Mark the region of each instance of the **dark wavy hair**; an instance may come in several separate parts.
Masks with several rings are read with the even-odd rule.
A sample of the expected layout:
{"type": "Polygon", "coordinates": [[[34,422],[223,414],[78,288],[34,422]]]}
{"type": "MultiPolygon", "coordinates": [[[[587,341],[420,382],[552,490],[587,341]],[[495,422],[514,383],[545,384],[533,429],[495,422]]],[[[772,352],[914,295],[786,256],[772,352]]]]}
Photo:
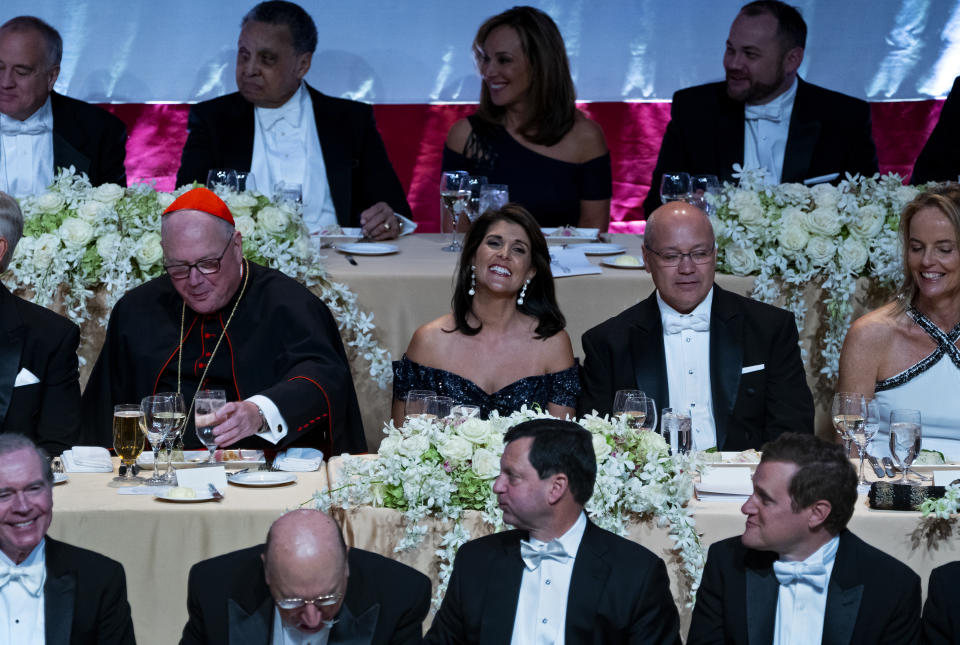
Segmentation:
{"type": "Polygon", "coordinates": [[[788,491],[791,498],[791,505],[794,512],[810,506],[819,500],[827,500],[831,505],[831,512],[822,525],[834,536],[845,528],[853,513],[857,497],[857,473],[845,454],[841,445],[826,442],[813,435],[787,432],[780,435],[776,440],[766,443],[762,448],[761,462],[782,462],[796,464],[799,468],[790,481],[788,491]]]}
{"type": "Polygon", "coordinates": [[[593,494],[597,470],[596,460],[591,434],[576,422],[550,418],[530,420],[511,427],[504,436],[504,442],[508,443],[524,437],[532,437],[533,441],[529,449],[528,460],[542,480],[554,474],[562,473],[567,476],[569,488],[574,499],[580,506],[585,506],[593,494]]]}
{"type": "MultiPolygon", "coordinates": [[[[522,49],[530,65],[530,84],[527,94],[530,111],[525,122],[517,130],[532,143],[549,146],[557,143],[573,128],[576,110],[575,103],[576,95],[563,39],[555,22],[544,11],[528,6],[517,6],[486,20],[479,28],[473,43],[473,50],[478,62],[484,57],[483,45],[492,31],[501,26],[513,27],[519,37],[522,49]]],[[[493,104],[488,87],[483,82],[477,115],[486,122],[501,124],[506,110],[493,104]]]]}
{"type": "Polygon", "coordinates": [[[496,222],[505,221],[516,224],[523,228],[530,241],[531,261],[535,274],[527,288],[523,304],[518,306],[518,311],[537,318],[536,337],[540,339],[548,338],[565,328],[565,319],[556,301],[553,278],[550,266],[550,257],[546,241],[538,223],[526,209],[516,203],[508,203],[500,209],[487,211],[475,221],[466,235],[463,249],[458,263],[451,306],[456,327],[447,332],[459,331],[466,335],[476,335],[483,326],[471,327],[466,317],[472,308],[472,297],[468,294],[471,284],[471,269],[477,251],[485,238],[490,227],[496,222]]]}

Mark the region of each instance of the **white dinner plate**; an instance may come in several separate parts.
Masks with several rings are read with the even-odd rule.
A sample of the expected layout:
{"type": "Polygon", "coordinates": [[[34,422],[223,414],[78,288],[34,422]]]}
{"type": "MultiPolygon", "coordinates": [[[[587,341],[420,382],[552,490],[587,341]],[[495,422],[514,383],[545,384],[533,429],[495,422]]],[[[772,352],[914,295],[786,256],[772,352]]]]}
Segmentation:
{"type": "Polygon", "coordinates": [[[564,230],[560,227],[554,228],[541,228],[548,245],[579,243],[588,243],[596,240],[599,232],[598,228],[570,228],[566,229],[567,235],[560,234],[559,231],[564,230]]]}
{"type": "Polygon", "coordinates": [[[53,484],[55,485],[62,484],[68,481],[69,477],[66,473],[54,472],[53,475],[53,484]]]}
{"type": "MultiPolygon", "coordinates": [[[[216,461],[216,465],[222,465],[228,470],[232,469],[255,468],[264,463],[263,452],[258,450],[245,449],[239,450],[217,451],[221,459],[216,461]],[[224,455],[235,458],[223,460],[224,455]]],[[[175,469],[199,467],[207,464],[209,452],[206,448],[198,450],[183,450],[184,459],[172,461],[175,469]]],[[[137,462],[141,469],[153,470],[154,466],[152,450],[143,453],[138,457],[137,462]]],[[[161,468],[166,467],[165,455],[161,453],[161,468]]]]}
{"type": "Polygon", "coordinates": [[[195,488],[196,497],[192,498],[180,498],[172,497],[166,492],[161,494],[155,495],[155,499],[168,502],[181,503],[196,503],[210,501],[215,499],[213,495],[208,491],[197,491],[195,488]]]}
{"type": "Polygon", "coordinates": [[[614,255],[626,252],[626,247],[618,244],[600,243],[588,243],[586,244],[574,244],[567,247],[568,250],[578,250],[589,256],[593,256],[614,255]]]}
{"type": "Polygon", "coordinates": [[[286,485],[297,481],[297,476],[291,473],[275,471],[250,471],[252,472],[239,473],[228,478],[229,483],[242,486],[259,487],[266,487],[286,485]]]}
{"type": "Polygon", "coordinates": [[[621,269],[635,270],[644,268],[643,260],[642,256],[637,256],[619,255],[615,257],[606,257],[601,260],[601,264],[611,267],[621,269]],[[639,262],[639,265],[627,265],[619,264],[615,261],[623,257],[636,257],[639,262]]]}
{"type": "Polygon", "coordinates": [[[354,255],[362,255],[371,256],[392,254],[398,252],[399,248],[395,245],[382,243],[357,243],[353,244],[337,245],[337,251],[354,255]]]}

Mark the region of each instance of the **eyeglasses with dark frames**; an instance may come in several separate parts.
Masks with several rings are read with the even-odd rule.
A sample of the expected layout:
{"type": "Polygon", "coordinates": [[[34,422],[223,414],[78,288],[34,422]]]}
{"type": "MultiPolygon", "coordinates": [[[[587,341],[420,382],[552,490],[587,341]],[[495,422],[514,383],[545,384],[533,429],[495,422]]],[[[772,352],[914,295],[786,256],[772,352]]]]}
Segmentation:
{"type": "Polygon", "coordinates": [[[190,274],[191,269],[196,268],[201,274],[208,275],[219,272],[221,268],[221,262],[230,246],[233,241],[233,235],[218,258],[202,259],[195,263],[183,264],[164,265],[164,268],[172,279],[179,280],[187,278],[190,274]]]}
{"type": "Polygon", "coordinates": [[[689,257],[694,264],[701,265],[710,263],[713,259],[715,249],[703,250],[695,250],[687,253],[667,252],[659,252],[644,244],[646,249],[660,258],[660,264],[666,267],[674,267],[679,265],[684,257],[689,257]]]}
{"type": "Polygon", "coordinates": [[[318,608],[333,606],[340,602],[344,597],[344,592],[336,592],[334,593],[322,595],[312,599],[290,598],[276,599],[275,603],[278,608],[285,610],[295,610],[300,609],[309,604],[313,605],[318,608]]]}

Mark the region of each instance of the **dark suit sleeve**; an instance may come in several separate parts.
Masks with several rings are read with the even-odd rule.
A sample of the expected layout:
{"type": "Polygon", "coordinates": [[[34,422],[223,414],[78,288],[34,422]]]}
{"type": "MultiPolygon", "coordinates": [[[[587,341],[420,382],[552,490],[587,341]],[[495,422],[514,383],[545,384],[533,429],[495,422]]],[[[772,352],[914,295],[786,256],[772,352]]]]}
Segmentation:
{"type": "Polygon", "coordinates": [[[879,171],[878,156],[872,134],[872,121],[870,104],[863,101],[857,101],[856,113],[852,123],[856,124],[847,149],[847,164],[843,171],[852,174],[858,173],[868,178],[879,171]]]}
{"type": "Polygon", "coordinates": [[[403,611],[398,619],[389,643],[391,645],[419,645],[422,641],[422,627],[430,607],[431,593],[432,589],[430,581],[426,576],[418,575],[413,585],[398,591],[405,597],[410,599],[409,606],[403,611]]]}
{"type": "Polygon", "coordinates": [[[400,182],[386,152],[385,146],[376,125],[372,108],[365,106],[368,111],[361,129],[362,149],[360,162],[361,166],[359,179],[362,184],[358,199],[355,203],[358,213],[381,201],[386,202],[396,213],[412,218],[411,210],[400,182]]]}
{"type": "Polygon", "coordinates": [[[99,171],[99,179],[94,185],[105,183],[113,183],[125,187],[127,183],[125,164],[127,133],[125,124],[117,118],[111,118],[107,122],[103,138],[98,161],[99,171]]]}
{"type": "Polygon", "coordinates": [[[213,154],[214,146],[210,130],[204,115],[204,107],[200,104],[194,104],[190,109],[188,119],[188,136],[182,152],[181,164],[176,177],[176,186],[178,187],[194,182],[205,183],[208,170],[215,166],[213,154]]]}
{"type": "Polygon", "coordinates": [[[718,548],[711,546],[709,550],[700,586],[696,594],[696,599],[687,640],[687,645],[698,645],[718,643],[724,643],[723,614],[723,579],[720,561],[721,557],[718,548]]]}
{"type": "Polygon", "coordinates": [[[193,565],[189,571],[187,600],[188,618],[179,645],[204,645],[207,641],[206,636],[207,632],[203,608],[202,599],[198,597],[200,584],[198,577],[197,565],[193,565]]]}
{"type": "Polygon", "coordinates": [[[882,630],[883,639],[879,642],[891,645],[910,644],[919,643],[921,634],[921,589],[919,576],[911,572],[910,580],[904,580],[899,584],[891,584],[891,593],[900,593],[896,603],[885,617],[889,620],[882,630]]]}
{"type": "Polygon", "coordinates": [[[771,339],[769,357],[764,368],[767,372],[765,399],[765,421],[762,438],[763,442],[775,439],[782,433],[787,431],[811,434],[814,430],[814,407],[812,395],[808,386],[798,343],[799,339],[794,314],[784,311],[777,329],[771,339]]]}
{"type": "Polygon", "coordinates": [[[960,101],[960,77],[957,77],[951,91],[944,104],[937,123],[915,163],[910,184],[918,184],[930,181],[957,181],[960,170],[960,101]]]}
{"type": "Polygon", "coordinates": [[[609,413],[612,409],[613,397],[613,388],[612,367],[614,363],[611,354],[611,346],[607,339],[602,337],[602,331],[596,328],[585,333],[582,337],[581,341],[584,353],[584,361],[580,371],[581,391],[577,407],[577,416],[580,417],[595,410],[601,415],[609,413]]]}
{"type": "Polygon", "coordinates": [[[436,614],[429,630],[423,640],[425,645],[456,645],[467,642],[465,635],[466,626],[464,620],[462,603],[464,600],[462,586],[463,569],[461,549],[455,558],[454,567],[440,608],[436,614]]]}
{"type": "Polygon", "coordinates": [[[108,561],[111,566],[104,574],[108,582],[100,598],[96,623],[98,627],[98,637],[96,642],[101,645],[135,645],[135,639],[130,607],[127,598],[125,575],[122,565],[112,560],[108,561]]]}
{"type": "Polygon", "coordinates": [[[36,441],[51,455],[59,454],[77,444],[79,437],[80,403],[80,393],[77,352],[79,341],[79,328],[71,322],[51,355],[50,363],[43,377],[45,388],[36,427],[36,441]]]}
{"type": "Polygon", "coordinates": [[[629,643],[636,645],[653,644],[680,645],[679,630],[679,620],[676,606],[671,595],[669,580],[664,562],[657,557],[655,564],[647,569],[651,573],[642,584],[643,591],[637,603],[630,629],[629,643]]]}
{"type": "MultiPolygon", "coordinates": [[[[933,570],[930,576],[926,603],[923,608],[922,623],[922,642],[926,645],[949,645],[960,640],[960,634],[956,630],[956,626],[960,618],[957,614],[956,607],[960,607],[960,602],[952,602],[955,607],[951,610],[951,599],[956,597],[956,589],[952,589],[947,575],[950,565],[933,570]]],[[[960,563],[955,563],[952,567],[954,575],[960,572],[960,563]]],[[[957,587],[955,581],[953,587],[957,587]]]]}

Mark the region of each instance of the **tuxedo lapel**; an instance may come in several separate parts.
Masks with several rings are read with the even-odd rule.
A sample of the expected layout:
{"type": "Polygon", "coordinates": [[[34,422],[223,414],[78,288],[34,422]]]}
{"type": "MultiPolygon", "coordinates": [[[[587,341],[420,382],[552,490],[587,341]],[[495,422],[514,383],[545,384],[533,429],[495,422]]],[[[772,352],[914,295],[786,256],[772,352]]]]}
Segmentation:
{"type": "Polygon", "coordinates": [[[849,533],[845,531],[840,535],[840,540],[829,585],[824,617],[823,645],[846,645],[851,642],[864,589],[864,582],[859,572],[856,550],[851,542],[849,533]]]}
{"type": "Polygon", "coordinates": [[[817,115],[817,110],[823,108],[811,104],[806,87],[806,83],[799,79],[789,126],[787,144],[785,150],[781,178],[781,182],[801,182],[805,179],[809,178],[808,174],[818,138],[821,130],[821,125],[817,115]]]}
{"type": "Polygon", "coordinates": [[[655,400],[658,408],[669,407],[669,395],[666,377],[666,371],[662,324],[655,293],[640,303],[637,309],[637,315],[632,326],[628,330],[631,355],[636,387],[655,400]]]}
{"type": "Polygon", "coordinates": [[[519,545],[520,539],[526,537],[523,532],[513,532],[510,539],[504,541],[501,554],[492,565],[489,574],[490,583],[487,588],[480,628],[480,645],[500,645],[511,642],[514,621],[516,614],[524,565],[521,558],[519,545]]]}
{"type": "Polygon", "coordinates": [[[75,116],[63,102],[57,92],[51,92],[51,110],[53,118],[53,170],[74,166],[78,172],[89,173],[93,161],[68,141],[68,137],[75,141],[79,140],[83,146],[86,142],[86,130],[75,122],[75,116]]]}
{"type": "Polygon", "coordinates": [[[338,221],[342,225],[350,225],[352,216],[351,189],[351,177],[354,167],[358,163],[347,144],[348,138],[343,134],[344,123],[334,117],[328,108],[329,98],[308,86],[314,111],[317,132],[321,147],[330,191],[338,221]]]}
{"type": "Polygon", "coordinates": [[[738,308],[732,306],[732,300],[726,292],[715,285],[711,313],[710,362],[712,398],[718,448],[722,449],[727,435],[727,422],[733,411],[739,387],[743,358],[742,335],[742,316],[738,308]]]}
{"type": "Polygon", "coordinates": [[[14,297],[4,286],[0,285],[0,426],[2,426],[10,405],[17,374],[19,370],[24,341],[25,331],[15,305],[14,297]]]}
{"type": "Polygon", "coordinates": [[[76,601],[76,588],[77,584],[76,573],[62,555],[60,542],[46,537],[45,542],[46,577],[44,588],[45,645],[69,645],[76,601]]]}
{"type": "Polygon", "coordinates": [[[598,603],[610,574],[610,565],[606,559],[607,549],[595,539],[597,535],[596,529],[589,521],[576,556],[570,582],[567,606],[565,632],[565,643],[586,643],[595,641],[594,629],[598,603]]]}
{"type": "Polygon", "coordinates": [[[259,645],[270,643],[273,613],[273,602],[268,594],[255,608],[244,607],[242,602],[232,598],[227,599],[228,626],[229,634],[228,641],[229,645],[259,645]]]}
{"type": "Polygon", "coordinates": [[[343,605],[337,617],[337,621],[332,628],[328,641],[329,645],[370,645],[375,632],[380,609],[379,602],[368,608],[365,612],[358,617],[354,616],[347,606],[343,605]]]}
{"type": "Polygon", "coordinates": [[[746,597],[745,613],[748,638],[746,642],[750,645],[761,645],[773,642],[776,612],[778,601],[779,584],[773,572],[772,566],[768,563],[755,569],[748,564],[745,573],[746,597]]]}

